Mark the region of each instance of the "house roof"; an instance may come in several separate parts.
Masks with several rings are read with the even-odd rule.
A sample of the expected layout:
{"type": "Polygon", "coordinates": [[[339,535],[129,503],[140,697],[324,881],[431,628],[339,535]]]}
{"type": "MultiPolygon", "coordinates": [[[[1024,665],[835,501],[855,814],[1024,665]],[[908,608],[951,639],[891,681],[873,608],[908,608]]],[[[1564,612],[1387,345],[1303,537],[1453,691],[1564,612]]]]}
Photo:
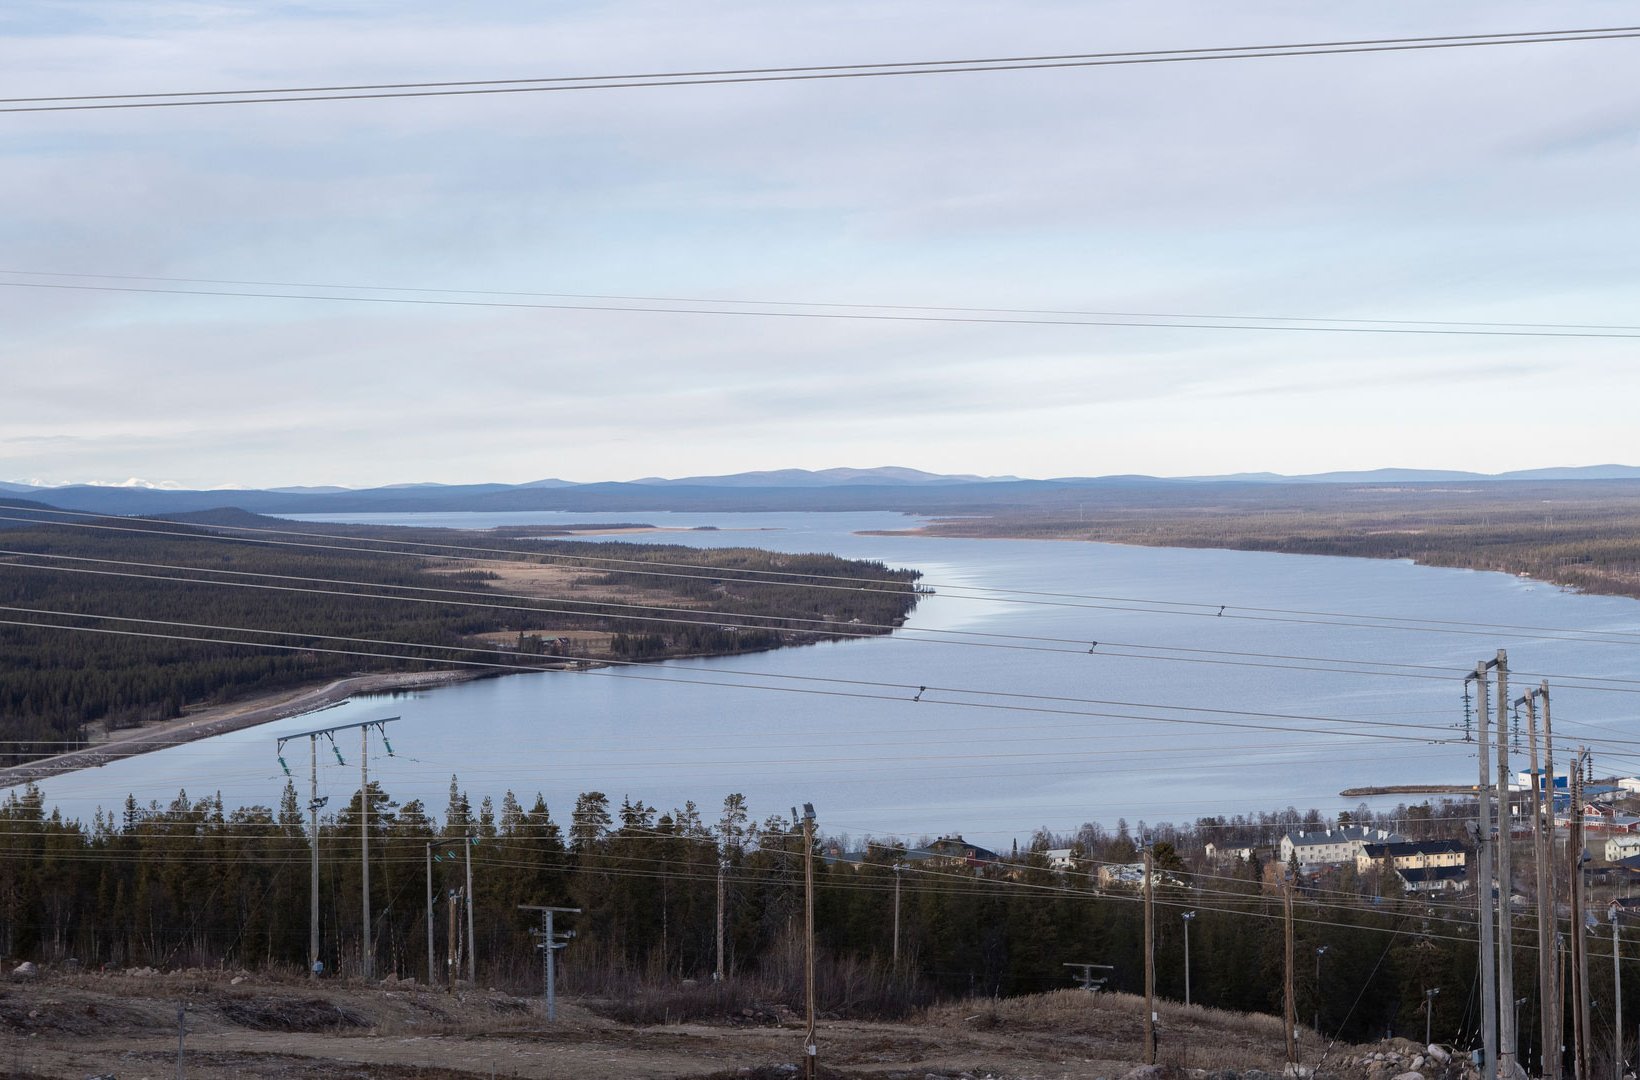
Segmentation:
{"type": "Polygon", "coordinates": [[[1467,880],[1467,872],[1465,867],[1455,866],[1446,867],[1406,868],[1396,871],[1408,885],[1448,881],[1455,881],[1459,882],[1467,880]]]}
{"type": "Polygon", "coordinates": [[[1285,839],[1295,847],[1309,847],[1333,845],[1352,842],[1388,842],[1399,841],[1400,837],[1383,829],[1353,825],[1332,827],[1319,830],[1297,830],[1286,834],[1285,839]]]}
{"type": "Polygon", "coordinates": [[[1419,841],[1404,841],[1381,843],[1368,843],[1364,845],[1365,854],[1371,858],[1402,858],[1420,855],[1460,854],[1466,852],[1467,848],[1461,841],[1450,839],[1419,841]]]}

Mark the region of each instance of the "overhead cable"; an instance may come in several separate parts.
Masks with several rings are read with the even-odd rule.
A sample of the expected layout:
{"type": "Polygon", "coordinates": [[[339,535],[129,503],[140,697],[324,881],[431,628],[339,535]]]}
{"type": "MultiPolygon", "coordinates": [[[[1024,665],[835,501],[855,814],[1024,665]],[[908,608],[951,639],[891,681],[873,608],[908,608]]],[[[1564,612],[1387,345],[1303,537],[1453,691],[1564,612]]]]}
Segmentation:
{"type": "Polygon", "coordinates": [[[1640,38],[1640,27],[1620,26],[1508,33],[1344,40],[1263,45],[854,64],[669,71],[595,76],[551,76],[538,78],[297,86],[254,89],[37,96],[0,99],[0,113],[74,111],[376,99],[444,97],[548,92],[814,81],[1030,70],[1084,68],[1327,55],[1379,53],[1640,38]]]}

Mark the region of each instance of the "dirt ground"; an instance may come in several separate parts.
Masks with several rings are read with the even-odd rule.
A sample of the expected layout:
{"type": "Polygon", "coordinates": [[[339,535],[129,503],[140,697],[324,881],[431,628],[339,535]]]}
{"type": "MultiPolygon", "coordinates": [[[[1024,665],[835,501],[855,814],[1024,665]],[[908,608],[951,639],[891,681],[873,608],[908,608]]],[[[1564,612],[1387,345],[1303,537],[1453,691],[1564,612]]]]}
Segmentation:
{"type": "MultiPolygon", "coordinates": [[[[561,999],[558,1022],[547,1025],[540,1000],[479,988],[449,993],[408,982],[351,985],[229,972],[115,975],[50,973],[0,983],[0,1078],[146,1078],[421,1078],[518,1077],[582,1080],[794,1077],[803,1041],[797,1019],[635,1026],[600,1017],[596,1003],[561,999]],[[178,1073],[178,1008],[184,1010],[183,1071],[178,1073]]],[[[1142,1004],[1132,997],[1064,991],[1027,998],[942,1005],[901,1024],[822,1020],[817,1039],[823,1077],[910,1080],[1121,1077],[1141,1060],[1142,1004]]],[[[1162,1012],[1161,1062],[1175,1074],[1224,1068],[1280,1073],[1284,1049],[1278,1021],[1169,1005],[1162,1012]]],[[[1340,1064],[1355,1048],[1339,1047],[1331,1055],[1340,1064]]]]}

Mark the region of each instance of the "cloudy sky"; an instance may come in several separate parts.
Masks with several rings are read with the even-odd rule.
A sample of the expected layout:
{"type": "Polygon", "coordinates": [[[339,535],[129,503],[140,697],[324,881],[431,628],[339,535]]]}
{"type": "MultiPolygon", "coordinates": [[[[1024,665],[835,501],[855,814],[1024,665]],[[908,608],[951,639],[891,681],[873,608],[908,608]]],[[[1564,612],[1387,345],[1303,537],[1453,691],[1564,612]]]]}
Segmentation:
{"type": "MultiPolygon", "coordinates": [[[[195,486],[619,479],[770,468],[884,465],[1035,476],[1423,466],[1482,469],[1640,461],[1638,342],[1619,338],[1313,332],[1273,318],[1640,325],[1640,39],[1482,48],[865,79],[206,107],[0,114],[0,479],[41,482],[145,480],[195,486]],[[933,308],[1165,313],[1253,317],[1230,329],[811,317],[934,313],[933,308]],[[280,299],[49,287],[288,292],[353,299],[280,299]],[[192,284],[160,278],[289,283],[259,287],[192,284]],[[665,303],[565,297],[671,297],[665,303]]],[[[1368,5],[872,0],[518,3],[15,2],[0,7],[0,95],[7,98],[851,64],[1603,27],[1631,21],[1626,3],[1390,2],[1368,5]]]]}

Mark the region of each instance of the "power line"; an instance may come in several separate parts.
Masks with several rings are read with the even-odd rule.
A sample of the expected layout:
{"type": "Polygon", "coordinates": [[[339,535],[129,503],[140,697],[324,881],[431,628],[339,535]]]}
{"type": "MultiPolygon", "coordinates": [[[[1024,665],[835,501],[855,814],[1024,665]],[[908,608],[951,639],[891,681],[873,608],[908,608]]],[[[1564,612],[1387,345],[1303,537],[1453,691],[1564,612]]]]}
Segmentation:
{"type": "MultiPolygon", "coordinates": [[[[0,501],[0,510],[24,510],[29,516],[0,518],[37,524],[63,524],[81,528],[195,539],[223,539],[217,533],[232,533],[231,540],[265,545],[381,553],[482,562],[486,559],[449,554],[457,550],[568,561],[614,573],[717,581],[743,574],[749,582],[773,579],[773,583],[838,591],[904,591],[914,583],[905,579],[860,577],[716,566],[712,564],[616,558],[525,549],[496,548],[226,525],[215,525],[174,530],[110,524],[121,519],[91,512],[9,506],[0,501]],[[373,548],[300,543],[260,538],[262,534],[430,549],[430,553],[382,547],[373,548]],[[64,517],[95,518],[92,522],[50,522],[37,517],[43,513],[64,517]],[[704,574],[681,574],[676,570],[700,570],[704,574]],[[889,586],[889,590],[870,590],[871,585],[889,586]]],[[[1470,636],[1493,636],[1500,632],[1549,640],[1640,646],[1640,633],[1602,630],[1317,610],[1222,604],[1214,601],[1177,601],[1149,598],[973,586],[919,580],[915,584],[963,599],[1041,606],[1141,612],[1206,618],[1348,626],[1435,633],[1466,633],[1470,636]],[[1071,600],[1102,603],[1063,603],[1071,600]]],[[[0,553],[135,565],[157,565],[13,551],[0,553]]],[[[254,575],[248,572],[172,567],[200,572],[254,575]]],[[[1602,677],[1546,675],[1542,677],[1598,680],[1602,677]]],[[[458,591],[405,586],[427,592],[458,591]]],[[[1320,659],[1272,655],[1282,659],[1320,659]]],[[[276,575],[299,580],[297,575],[276,575]]],[[[575,602],[554,598],[551,602],[575,602]]]]}
{"type": "MultiPolygon", "coordinates": [[[[397,592],[365,592],[308,586],[225,580],[221,577],[196,578],[167,574],[152,574],[74,566],[58,566],[35,563],[12,562],[5,564],[17,569],[210,585],[281,592],[385,600],[475,608],[485,610],[567,614],[590,618],[630,620],[646,623],[666,623],[698,627],[716,625],[716,620],[706,621],[666,617],[650,614],[637,615],[574,609],[567,611],[544,606],[552,601],[529,605],[507,604],[433,596],[415,596],[397,592]]],[[[173,569],[207,574],[265,578],[280,581],[303,581],[324,584],[347,584],[369,589],[374,588],[409,591],[452,592],[462,595],[483,595],[418,586],[409,586],[240,571],[223,570],[51,554],[0,550],[0,554],[42,559],[51,559],[164,569],[173,569]]],[[[1448,681],[1458,677],[1456,672],[1446,677],[1431,675],[1339,667],[1311,668],[1300,665],[1264,664],[1114,652],[1112,656],[1189,663],[1275,668],[1286,670],[1313,670],[1335,674],[1409,678],[1448,681]]],[[[1083,649],[1063,650],[962,641],[949,642],[939,638],[921,638],[913,640],[930,644],[953,644],[984,647],[1023,649],[1069,655],[1088,655],[1083,649]]],[[[840,633],[834,634],[825,629],[803,630],[798,628],[798,633],[809,633],[822,637],[881,638],[882,634],[840,633]]],[[[1632,693],[1637,691],[1620,687],[1582,685],[1574,688],[1595,691],[1632,693]]],[[[554,653],[557,659],[617,663],[601,657],[584,657],[554,653]]],[[[394,644],[410,648],[444,649],[449,646],[402,642],[394,644]]],[[[917,684],[902,684],[908,693],[917,684]]],[[[521,670],[546,670],[539,667],[528,667],[521,670]]],[[[771,629],[754,625],[745,629],[771,629]]],[[[426,656],[406,658],[427,660],[426,656]]],[[[785,678],[803,678],[799,676],[778,676],[785,678]]],[[[922,686],[925,691],[932,687],[922,686]]]]}
{"type": "MultiPolygon", "coordinates": [[[[252,648],[310,652],[359,657],[445,663],[468,667],[537,673],[553,669],[537,665],[452,658],[434,661],[427,657],[408,654],[262,642],[96,627],[75,626],[0,618],[1,625],[252,648]]],[[[1045,705],[1027,706],[981,701],[954,700],[943,698],[923,698],[924,703],[991,710],[1132,720],[1146,722],[1328,735],[1340,734],[1336,729],[1314,728],[1201,719],[1192,719],[1052,708],[1045,705]]],[[[619,672],[596,670],[577,672],[587,676],[636,679],[666,683],[762,690],[833,697],[907,702],[904,693],[892,695],[850,690],[834,690],[638,674],[630,668],[619,672]]],[[[1423,730],[1429,734],[1412,736],[1350,731],[1351,737],[1422,743],[1462,743],[1461,739],[1429,737],[1449,729],[1358,720],[1334,721],[1325,717],[1293,717],[1310,721],[1346,723],[1353,728],[1368,726],[1423,730]]],[[[897,685],[820,677],[729,671],[733,674],[839,685],[877,687],[897,685]]],[[[1281,714],[1251,714],[1200,707],[1138,705],[1134,707],[1196,712],[1277,717],[1281,714]]],[[[977,695],[1012,696],[1000,692],[978,691],[952,691],[977,695]]],[[[652,670],[637,662],[599,661],[652,670]]],[[[1079,700],[1046,698],[1044,700],[1065,701],[1079,700]]],[[[838,760],[857,761],[855,756],[838,760]]]]}
{"type": "MultiPolygon", "coordinates": [[[[1229,324],[1223,328],[1239,328],[1242,323],[1294,323],[1317,324],[1319,329],[1347,332],[1358,326],[1461,328],[1481,333],[1497,329],[1531,330],[1640,331],[1640,324],[1603,324],[1414,319],[1400,319],[1222,314],[1191,312],[1099,311],[1095,310],[832,302],[550,292],[514,290],[437,288],[232,279],[54,272],[0,268],[0,274],[28,277],[66,278],[274,288],[319,289],[360,293],[375,292],[483,296],[502,296],[616,302],[765,307],[1002,315],[1171,320],[1182,319],[1215,320],[1229,324]]],[[[1176,324],[1159,321],[1155,325],[1165,328],[1176,324]]],[[[639,310],[613,307],[601,310],[639,310]]]]}
{"type": "Polygon", "coordinates": [[[1622,340],[1640,338],[1640,333],[1558,330],[1417,328],[1382,326],[1328,326],[1263,323],[1156,322],[1131,319],[1044,318],[898,314],[883,312],[778,311],[720,307],[715,308],[626,304],[619,306],[584,303],[513,302],[286,292],[266,292],[10,281],[3,281],[0,287],[49,290],[258,299],[275,299],[473,309],[536,310],[662,314],[901,323],[1091,327],[1116,327],[1160,329],[1261,331],[1284,333],[1345,333],[1386,335],[1461,336],[1622,340]]]}
{"type": "MultiPolygon", "coordinates": [[[[587,601],[516,594],[323,578],[291,574],[276,574],[19,551],[0,551],[4,554],[37,559],[51,559],[208,574],[211,578],[192,578],[169,574],[142,574],[17,562],[8,564],[18,568],[250,588],[439,604],[488,610],[559,614],[610,620],[690,626],[727,625],[750,630],[813,627],[808,632],[831,638],[880,639],[894,632],[919,635],[900,639],[922,644],[941,644],[1083,656],[1095,650],[1081,648],[1082,641],[1050,637],[874,624],[840,624],[827,620],[795,616],[744,614],[603,601],[587,601]],[[226,576],[251,577],[274,581],[294,581],[329,585],[342,584],[388,592],[358,592],[223,580],[226,576]],[[682,612],[707,613],[711,619],[680,617],[682,612]],[[524,604],[500,603],[507,599],[525,600],[524,604]],[[411,592],[439,594],[431,596],[411,596],[411,592]],[[1045,645],[1021,644],[1031,641],[1049,643],[1045,645]],[[1074,648],[1050,647],[1070,643],[1074,648]]],[[[1097,644],[1105,656],[1166,662],[1310,671],[1334,674],[1449,682],[1457,674],[1441,666],[1236,650],[1219,650],[1129,642],[1108,641],[1097,644]],[[1295,660],[1301,663],[1269,663],[1264,660],[1295,660]]],[[[1555,679],[1568,688],[1595,692],[1640,693],[1635,681],[1619,677],[1520,672],[1525,676],[1555,679]]],[[[427,558],[464,558],[459,556],[328,545],[299,544],[270,540],[247,540],[235,537],[234,541],[370,553],[411,555],[427,558]]],[[[217,538],[208,533],[168,531],[77,522],[64,522],[78,527],[203,539],[217,538]]],[[[1134,611],[1156,614],[1199,614],[1195,612],[1123,606],[1101,610],[1134,611]]],[[[1550,637],[1544,640],[1590,640],[1611,644],[1629,644],[1627,640],[1610,641],[1580,637],[1550,637]]],[[[1335,624],[1415,631],[1421,627],[1339,623],[1335,624]]],[[[964,598],[1006,601],[1006,597],[969,597],[964,598]]],[[[655,566],[691,565],[652,561],[655,566]]],[[[649,573],[645,571],[614,570],[610,573],[649,573]]],[[[696,575],[653,575],[692,578],[696,575]]],[[[804,587],[833,588],[838,586],[814,585],[804,587]]],[[[1587,635],[1598,631],[1568,631],[1587,635]]],[[[574,555],[553,557],[579,559],[574,555]]],[[[494,560],[468,559],[479,563],[494,560]]],[[[1268,621],[1311,621],[1264,619],[1268,621]]],[[[1479,630],[1471,636],[1485,636],[1479,630]]]]}
{"type": "Polygon", "coordinates": [[[1640,27],[1604,27],[1583,29],[1308,42],[1287,44],[857,64],[675,71],[597,76],[568,76],[444,82],[412,82],[226,90],[21,97],[0,100],[0,112],[74,111],[292,102],[466,96],[561,91],[789,82],[1028,70],[1059,69],[1345,54],[1377,53],[1640,38],[1640,27]]]}

